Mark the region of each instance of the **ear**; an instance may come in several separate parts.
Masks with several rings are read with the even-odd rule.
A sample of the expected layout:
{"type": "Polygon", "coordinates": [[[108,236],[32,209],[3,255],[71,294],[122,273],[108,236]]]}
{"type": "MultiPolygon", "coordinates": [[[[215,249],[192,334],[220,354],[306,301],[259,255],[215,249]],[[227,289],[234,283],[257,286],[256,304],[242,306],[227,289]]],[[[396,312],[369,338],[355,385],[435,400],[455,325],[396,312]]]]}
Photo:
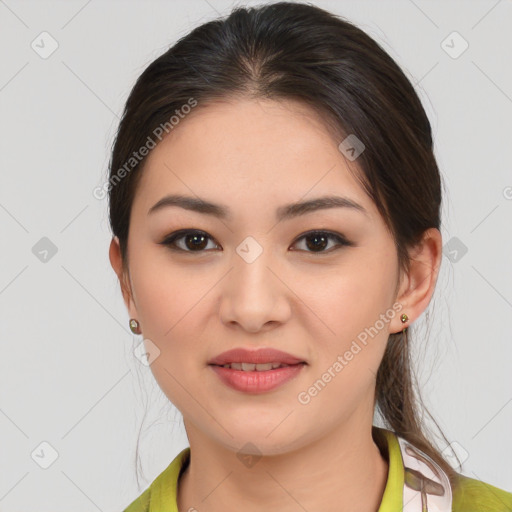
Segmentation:
{"type": "Polygon", "coordinates": [[[124,301],[130,316],[130,318],[138,318],[135,304],[133,298],[129,276],[123,269],[121,253],[118,236],[112,238],[109,250],[109,257],[111,265],[118,277],[124,301]]]}
{"type": "Polygon", "coordinates": [[[434,292],[442,259],[442,236],[439,230],[434,227],[426,230],[421,241],[409,253],[411,260],[409,272],[403,275],[401,284],[395,302],[402,304],[402,311],[391,320],[390,333],[398,333],[417,319],[427,307],[434,292]],[[408,319],[407,323],[402,323],[400,318],[403,313],[407,313],[408,319]]]}

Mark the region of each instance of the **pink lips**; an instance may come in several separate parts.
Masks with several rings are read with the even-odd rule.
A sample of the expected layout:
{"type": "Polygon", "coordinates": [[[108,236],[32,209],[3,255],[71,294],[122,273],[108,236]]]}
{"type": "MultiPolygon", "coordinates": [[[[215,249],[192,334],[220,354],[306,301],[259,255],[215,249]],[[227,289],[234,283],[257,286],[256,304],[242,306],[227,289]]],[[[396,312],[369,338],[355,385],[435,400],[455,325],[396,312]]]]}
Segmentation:
{"type": "Polygon", "coordinates": [[[263,348],[255,350],[249,350],[240,348],[228,351],[221,354],[209,361],[210,368],[217,374],[223,383],[238,391],[249,393],[261,393],[270,391],[282,385],[297,376],[308,363],[290,354],[270,348],[263,348]],[[288,366],[262,371],[255,370],[249,371],[226,368],[222,366],[229,363],[251,363],[255,364],[276,363],[286,364],[288,366]]]}

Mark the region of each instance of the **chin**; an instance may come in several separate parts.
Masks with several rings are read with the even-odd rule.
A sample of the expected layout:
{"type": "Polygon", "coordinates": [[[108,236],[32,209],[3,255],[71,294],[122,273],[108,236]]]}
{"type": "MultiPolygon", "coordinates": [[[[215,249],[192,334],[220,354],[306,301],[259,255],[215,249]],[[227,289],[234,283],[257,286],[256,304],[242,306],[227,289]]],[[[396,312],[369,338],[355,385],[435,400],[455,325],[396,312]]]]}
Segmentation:
{"type": "Polygon", "coordinates": [[[285,454],[301,448],[302,444],[300,439],[292,436],[298,432],[293,433],[288,429],[283,429],[279,433],[275,427],[280,422],[275,422],[273,428],[257,428],[254,424],[249,426],[245,429],[241,428],[238,429],[230,428],[225,424],[225,428],[231,433],[233,438],[224,432],[221,434],[222,438],[216,440],[227,449],[239,454],[258,456],[269,456],[285,454]]]}

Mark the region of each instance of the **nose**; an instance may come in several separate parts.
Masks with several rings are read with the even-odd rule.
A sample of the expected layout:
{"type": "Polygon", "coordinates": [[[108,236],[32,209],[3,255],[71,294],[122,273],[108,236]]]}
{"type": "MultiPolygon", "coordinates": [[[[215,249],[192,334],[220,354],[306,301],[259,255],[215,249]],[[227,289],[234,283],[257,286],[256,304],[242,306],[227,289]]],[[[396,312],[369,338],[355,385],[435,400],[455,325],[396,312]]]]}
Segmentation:
{"type": "Polygon", "coordinates": [[[219,314],[222,322],[230,327],[237,326],[245,331],[253,333],[274,328],[290,319],[291,309],[290,299],[293,295],[277,265],[269,255],[270,251],[264,251],[253,260],[234,254],[232,268],[225,277],[220,287],[221,298],[219,314]]]}

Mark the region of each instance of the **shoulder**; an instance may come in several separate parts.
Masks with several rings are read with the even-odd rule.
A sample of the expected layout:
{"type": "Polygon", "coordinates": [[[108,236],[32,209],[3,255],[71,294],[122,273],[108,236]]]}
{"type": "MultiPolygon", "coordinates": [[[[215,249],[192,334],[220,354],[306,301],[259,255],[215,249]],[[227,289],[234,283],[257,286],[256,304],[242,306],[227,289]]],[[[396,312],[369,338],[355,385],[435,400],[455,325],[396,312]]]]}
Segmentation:
{"type": "Polygon", "coordinates": [[[456,483],[453,487],[453,503],[452,512],[512,512],[512,493],[494,486],[482,481],[459,474],[456,483]]]}
{"type": "Polygon", "coordinates": [[[151,487],[150,486],[135,500],[127,507],[122,512],[148,512],[149,510],[151,487]]]}
{"type": "Polygon", "coordinates": [[[190,458],[190,447],[185,447],[164,470],[156,477],[148,488],[136,499],[127,507],[122,512],[150,512],[150,510],[155,510],[159,512],[165,508],[165,510],[177,510],[177,505],[176,501],[177,493],[178,481],[182,471],[187,468],[190,458]]]}

